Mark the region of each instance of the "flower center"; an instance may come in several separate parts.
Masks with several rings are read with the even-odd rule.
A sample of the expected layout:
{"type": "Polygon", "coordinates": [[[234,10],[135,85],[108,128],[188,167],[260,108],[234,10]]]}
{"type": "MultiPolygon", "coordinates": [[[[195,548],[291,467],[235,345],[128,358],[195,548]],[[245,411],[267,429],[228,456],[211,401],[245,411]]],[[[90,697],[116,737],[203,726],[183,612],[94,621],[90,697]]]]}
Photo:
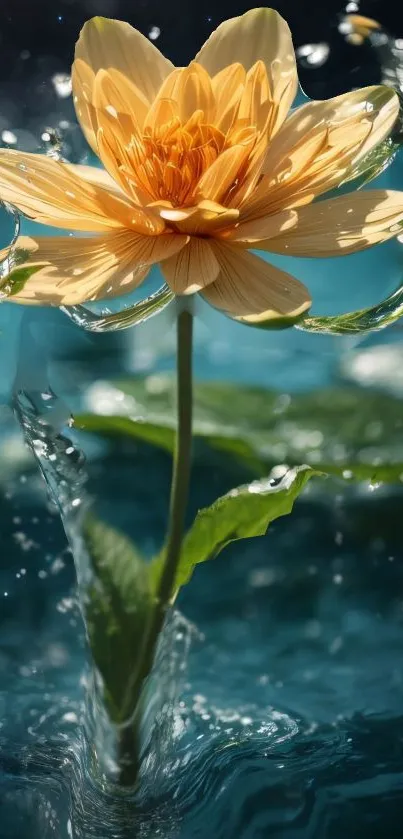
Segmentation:
{"type": "Polygon", "coordinates": [[[217,128],[203,121],[203,112],[198,110],[184,126],[177,117],[164,124],[157,124],[151,129],[145,129],[141,137],[132,138],[131,153],[132,166],[130,171],[125,173],[135,189],[147,193],[153,201],[169,201],[175,207],[191,206],[195,200],[195,192],[201,177],[228,145],[225,135],[217,128]]]}

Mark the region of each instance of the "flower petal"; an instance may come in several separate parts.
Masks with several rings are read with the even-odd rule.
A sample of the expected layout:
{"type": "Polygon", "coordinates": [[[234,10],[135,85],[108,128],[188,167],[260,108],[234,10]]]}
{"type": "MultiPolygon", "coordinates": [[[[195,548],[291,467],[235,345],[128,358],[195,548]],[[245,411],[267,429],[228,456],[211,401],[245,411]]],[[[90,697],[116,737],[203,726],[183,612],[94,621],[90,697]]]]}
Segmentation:
{"type": "Polygon", "coordinates": [[[142,140],[140,132],[136,134],[133,124],[127,116],[116,116],[106,111],[98,110],[99,125],[97,137],[98,154],[105,168],[120,190],[126,195],[127,199],[136,205],[144,207],[153,196],[139,186],[136,167],[133,157],[142,149],[142,140]]]}
{"type": "Polygon", "coordinates": [[[156,210],[160,214],[161,218],[169,222],[179,232],[191,235],[213,235],[218,231],[228,227],[236,223],[239,217],[239,211],[236,209],[229,209],[215,202],[207,200],[203,200],[196,206],[177,209],[168,201],[154,202],[149,205],[150,209],[156,210]]]}
{"type": "Polygon", "coordinates": [[[293,228],[297,223],[298,217],[295,210],[286,210],[286,211],[254,220],[240,223],[221,234],[220,239],[228,243],[233,242],[248,248],[252,247],[255,243],[263,239],[267,240],[293,228]]]}
{"type": "Polygon", "coordinates": [[[200,64],[193,62],[188,66],[175,71],[166,81],[162,87],[162,91],[158,94],[158,99],[171,98],[177,105],[177,113],[182,124],[186,123],[196,111],[203,111],[203,123],[214,123],[215,111],[215,99],[209,74],[200,64]],[[167,90],[172,77],[171,90],[168,98],[167,90]]]}
{"type": "MultiPolygon", "coordinates": [[[[95,77],[97,78],[101,74],[103,78],[103,92],[105,99],[105,106],[108,106],[120,116],[127,115],[136,126],[142,126],[149,108],[149,103],[144,94],[141,93],[133,82],[117,69],[111,68],[107,70],[99,70],[95,77]]],[[[96,97],[94,103],[97,108],[96,97]]]]}
{"type": "Polygon", "coordinates": [[[121,195],[119,188],[115,181],[105,169],[95,166],[80,164],[65,164],[75,175],[89,182],[100,186],[105,187],[109,190],[115,191],[121,195]]]}
{"type": "Polygon", "coordinates": [[[248,156],[248,145],[234,145],[223,152],[205,172],[202,176],[197,186],[197,198],[201,200],[206,199],[220,203],[224,200],[225,202],[226,195],[236,181],[240,168],[248,156]]]}
{"type": "MultiPolygon", "coordinates": [[[[140,284],[147,274],[150,266],[168,252],[173,253],[187,241],[187,237],[164,234],[160,237],[140,236],[125,230],[87,238],[71,237],[20,237],[12,249],[4,249],[0,254],[2,260],[8,257],[11,282],[10,298],[15,302],[40,305],[74,305],[86,301],[114,297],[125,294],[140,284]],[[38,265],[38,270],[25,278],[22,284],[19,278],[15,290],[12,285],[13,271],[21,275],[24,269],[38,265]]],[[[2,289],[4,293],[10,280],[6,278],[2,289]]]]}
{"type": "Polygon", "coordinates": [[[297,256],[316,257],[337,256],[362,250],[393,237],[403,230],[403,192],[383,190],[364,190],[295,209],[297,221],[295,226],[290,230],[285,231],[279,236],[255,243],[255,247],[273,252],[297,256]]]}
{"type": "Polygon", "coordinates": [[[259,8],[248,11],[244,15],[225,21],[213,32],[196,57],[196,61],[204,66],[212,77],[227,66],[239,62],[248,72],[257,61],[262,60],[266,66],[272,99],[277,105],[277,114],[272,125],[272,134],[278,129],[293,101],[297,90],[297,74],[295,57],[290,30],[287,24],[275,10],[266,8],[259,8]]]}
{"type": "Polygon", "coordinates": [[[39,154],[32,154],[0,149],[0,198],[10,203],[30,218],[40,223],[55,227],[93,232],[122,227],[150,234],[158,233],[161,229],[161,221],[134,205],[123,194],[77,176],[77,170],[73,166],[39,154]]]}
{"type": "Polygon", "coordinates": [[[364,119],[371,129],[367,140],[357,151],[357,157],[367,154],[374,146],[388,136],[397,118],[399,110],[399,101],[395,91],[387,86],[376,85],[349,92],[327,100],[309,102],[294,111],[285,122],[280,132],[269,148],[265,166],[271,171],[299,141],[303,137],[307,138],[320,125],[328,127],[330,133],[329,144],[339,146],[341,150],[349,139],[348,134],[364,119]]]}
{"type": "Polygon", "coordinates": [[[293,277],[253,254],[215,241],[212,245],[217,260],[220,266],[220,273],[215,281],[202,291],[202,295],[212,305],[223,310],[232,317],[251,323],[257,323],[263,320],[280,316],[294,319],[310,307],[311,299],[305,286],[293,277]]]}
{"type": "Polygon", "coordinates": [[[71,76],[73,100],[77,118],[86,139],[95,154],[98,154],[97,145],[97,116],[93,104],[93,89],[95,77],[95,72],[83,61],[78,59],[73,62],[71,76]]]}
{"type": "Polygon", "coordinates": [[[246,119],[248,124],[256,126],[258,133],[266,127],[268,115],[274,104],[271,100],[270,89],[265,66],[263,61],[259,60],[253,66],[246,74],[244,89],[240,100],[238,114],[238,119],[246,119]]]}
{"type": "Polygon", "coordinates": [[[353,159],[351,164],[352,168],[376,147],[380,143],[389,136],[395,124],[399,114],[400,105],[398,96],[392,88],[385,86],[379,86],[371,96],[370,103],[373,107],[370,116],[371,130],[367,138],[361,146],[357,154],[353,159]]]}
{"type": "Polygon", "coordinates": [[[212,79],[212,86],[216,104],[216,109],[215,126],[225,134],[230,130],[237,115],[241,98],[242,97],[246,75],[244,67],[239,63],[233,63],[216,74],[212,79]]]}
{"type": "Polygon", "coordinates": [[[97,138],[100,120],[99,109],[99,102],[97,102],[97,84],[101,73],[105,97],[105,106],[109,107],[115,115],[120,117],[121,122],[124,118],[129,119],[135,125],[142,126],[149,108],[149,102],[133,83],[121,72],[113,68],[107,70],[101,70],[96,73],[81,59],[75,59],[72,70],[72,77],[73,99],[77,117],[87,141],[97,155],[99,155],[99,150],[97,138]]]}
{"type": "Polygon", "coordinates": [[[256,191],[244,205],[245,216],[251,217],[306,202],[340,184],[361,158],[390,133],[398,114],[399,104],[396,92],[385,86],[374,86],[350,92],[326,101],[310,102],[298,108],[289,116],[276,136],[269,145],[262,171],[267,173],[256,191]]]}
{"type": "MultiPolygon", "coordinates": [[[[139,197],[135,191],[131,190],[123,173],[126,169],[131,172],[136,170],[130,155],[131,148],[136,145],[141,147],[142,139],[142,130],[136,114],[136,100],[130,95],[130,90],[126,91],[128,99],[128,105],[121,98],[126,82],[125,77],[115,71],[100,70],[95,76],[92,93],[92,98],[97,120],[97,152],[104,166],[112,178],[128,196],[140,204],[139,197]],[[120,84],[119,75],[123,80],[123,88],[120,84]]],[[[142,119],[148,111],[148,106],[142,119]]]]}
{"type": "Polygon", "coordinates": [[[196,292],[213,282],[219,272],[219,265],[208,240],[200,238],[192,237],[187,245],[176,255],[162,261],[160,267],[167,282],[174,293],[179,294],[188,294],[196,292]]]}
{"type": "MultiPolygon", "coordinates": [[[[95,75],[101,69],[115,69],[133,83],[140,93],[151,103],[166,76],[173,70],[173,66],[148,39],[127,23],[102,17],[95,17],[85,23],[76,46],[75,58],[85,62],[95,75]]],[[[109,103],[114,107],[114,102],[109,103]]]]}
{"type": "MultiPolygon", "coordinates": [[[[56,237],[19,237],[10,259],[10,263],[17,261],[18,267],[14,268],[16,279],[15,289],[11,280],[10,300],[18,303],[40,305],[73,305],[84,302],[124,294],[141,283],[149,270],[149,265],[140,264],[133,269],[133,259],[130,247],[126,240],[133,238],[131,233],[118,233],[86,238],[56,237]],[[27,271],[27,278],[21,282],[19,277],[24,275],[24,270],[37,266],[37,270],[33,272],[27,271]]],[[[10,280],[6,280],[3,292],[7,289],[10,280]]]]}

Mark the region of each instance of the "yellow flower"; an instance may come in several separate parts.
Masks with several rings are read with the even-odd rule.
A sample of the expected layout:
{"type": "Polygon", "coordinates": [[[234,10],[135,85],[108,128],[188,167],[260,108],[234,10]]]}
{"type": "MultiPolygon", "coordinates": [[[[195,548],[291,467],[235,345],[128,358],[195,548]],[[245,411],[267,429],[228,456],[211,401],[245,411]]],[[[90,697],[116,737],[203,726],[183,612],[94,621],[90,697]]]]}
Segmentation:
{"type": "Polygon", "coordinates": [[[0,197],[39,223],[87,234],[73,237],[21,237],[13,253],[15,262],[28,268],[9,299],[21,303],[68,305],[125,294],[142,282],[153,264],[158,263],[167,283],[176,294],[200,293],[208,302],[236,318],[253,322],[280,315],[295,319],[311,305],[308,291],[298,280],[250,252],[249,248],[293,256],[326,257],[358,251],[396,235],[403,220],[403,193],[384,190],[363,191],[315,202],[316,198],[348,178],[361,159],[390,133],[399,111],[398,97],[391,89],[376,85],[325,101],[312,101],[289,113],[297,90],[297,71],[289,27],[276,11],[262,7],[220,24],[188,67],[176,68],[144,36],[124,22],[96,17],[85,24],[77,44],[72,79],[75,108],[87,141],[102,162],[104,169],[68,164],[45,156],[0,150],[0,197]]]}

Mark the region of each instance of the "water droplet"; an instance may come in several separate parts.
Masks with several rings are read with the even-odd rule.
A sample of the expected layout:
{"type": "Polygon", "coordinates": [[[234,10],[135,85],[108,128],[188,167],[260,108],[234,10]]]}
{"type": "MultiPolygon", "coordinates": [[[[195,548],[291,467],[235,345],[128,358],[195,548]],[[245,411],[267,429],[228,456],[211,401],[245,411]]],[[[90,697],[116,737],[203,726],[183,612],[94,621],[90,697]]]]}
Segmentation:
{"type": "Polygon", "coordinates": [[[330,53],[329,43],[321,42],[316,44],[306,44],[300,47],[296,50],[296,54],[301,64],[306,67],[320,67],[326,62],[330,53]]]}
{"type": "Polygon", "coordinates": [[[161,33],[160,27],[156,26],[152,26],[148,34],[149,39],[153,41],[157,40],[161,33]]]}
{"type": "Polygon", "coordinates": [[[72,92],[72,85],[71,76],[67,74],[63,73],[57,73],[53,75],[51,80],[57,95],[61,98],[66,98],[70,96],[72,92]]]}
{"type": "Polygon", "coordinates": [[[4,143],[8,145],[16,145],[18,140],[17,141],[17,137],[13,131],[7,129],[2,131],[1,138],[4,143]]]}

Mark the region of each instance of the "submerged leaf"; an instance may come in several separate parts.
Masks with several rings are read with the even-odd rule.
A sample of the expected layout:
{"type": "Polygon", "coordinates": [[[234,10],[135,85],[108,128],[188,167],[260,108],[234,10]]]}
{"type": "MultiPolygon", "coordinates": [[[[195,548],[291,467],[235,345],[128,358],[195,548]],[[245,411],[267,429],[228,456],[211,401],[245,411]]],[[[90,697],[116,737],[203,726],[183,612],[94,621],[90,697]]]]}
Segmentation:
{"type": "MultiPolygon", "coordinates": [[[[144,561],[130,539],[114,528],[92,516],[86,516],[82,534],[92,567],[93,577],[84,601],[84,609],[89,642],[94,661],[102,677],[105,704],[110,720],[118,725],[127,722],[136,711],[143,683],[144,657],[147,636],[155,609],[160,609],[156,595],[165,557],[164,551],[150,563],[144,561]]],[[[272,521],[291,512],[293,504],[309,478],[320,473],[305,465],[287,473],[278,485],[266,480],[239,487],[216,501],[213,505],[200,511],[184,540],[175,580],[175,591],[188,582],[196,565],[214,557],[231,541],[263,535],[272,521]]],[[[153,658],[152,654],[149,661],[150,668],[153,658]]]]}
{"type": "MultiPolygon", "coordinates": [[[[354,386],[330,388],[308,394],[280,395],[258,387],[238,386],[216,382],[196,382],[194,392],[194,429],[196,457],[206,457],[206,448],[221,452],[246,468],[250,476],[264,476],[279,462],[293,466],[305,461],[321,471],[350,480],[370,480],[399,482],[403,473],[402,402],[394,396],[354,386]],[[374,441],[378,449],[374,461],[374,441]]],[[[159,375],[157,388],[151,387],[154,378],[134,378],[118,382],[115,386],[134,398],[137,412],[142,420],[125,416],[79,415],[75,418],[76,427],[118,441],[130,438],[154,445],[169,453],[173,452],[175,421],[175,382],[169,375],[159,375]]]]}
{"type": "Polygon", "coordinates": [[[92,414],[80,414],[75,417],[75,426],[80,430],[120,438],[130,437],[137,440],[156,446],[172,453],[174,448],[175,436],[175,432],[173,427],[167,425],[152,423],[140,420],[136,421],[124,416],[108,416],[92,414]]]}
{"type": "Polygon", "coordinates": [[[116,529],[94,517],[88,515],[83,526],[83,536],[92,566],[94,578],[84,603],[86,623],[91,651],[96,665],[103,679],[105,703],[111,720],[116,723],[122,723],[127,719],[136,703],[138,695],[131,697],[130,691],[137,668],[138,660],[153,605],[147,564],[142,558],[130,539],[116,529]]]}

